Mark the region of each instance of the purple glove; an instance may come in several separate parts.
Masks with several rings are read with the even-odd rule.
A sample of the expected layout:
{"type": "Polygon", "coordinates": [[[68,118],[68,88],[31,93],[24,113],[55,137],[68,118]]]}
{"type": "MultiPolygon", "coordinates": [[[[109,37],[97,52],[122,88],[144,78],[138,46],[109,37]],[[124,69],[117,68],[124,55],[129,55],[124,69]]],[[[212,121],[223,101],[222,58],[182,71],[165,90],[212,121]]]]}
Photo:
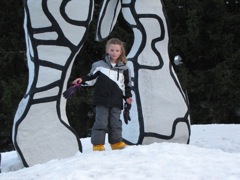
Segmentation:
{"type": "Polygon", "coordinates": [[[127,125],[129,123],[127,122],[131,120],[130,115],[131,104],[128,104],[126,101],[124,104],[124,109],[123,113],[124,121],[127,125]]]}
{"type": "Polygon", "coordinates": [[[65,91],[63,92],[63,96],[67,99],[71,98],[74,93],[81,88],[81,84],[76,84],[70,87],[65,91]]]}

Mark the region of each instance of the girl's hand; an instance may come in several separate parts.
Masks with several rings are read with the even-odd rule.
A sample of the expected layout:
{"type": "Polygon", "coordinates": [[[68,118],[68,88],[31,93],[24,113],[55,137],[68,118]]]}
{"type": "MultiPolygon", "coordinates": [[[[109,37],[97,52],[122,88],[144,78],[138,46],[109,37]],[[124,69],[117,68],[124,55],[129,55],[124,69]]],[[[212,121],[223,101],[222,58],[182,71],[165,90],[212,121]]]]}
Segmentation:
{"type": "Polygon", "coordinates": [[[79,78],[75,79],[72,83],[73,84],[79,84],[83,81],[82,80],[81,78],[79,78]]]}
{"type": "Polygon", "coordinates": [[[126,99],[126,102],[129,104],[131,104],[133,100],[132,97],[130,97],[126,99]]]}

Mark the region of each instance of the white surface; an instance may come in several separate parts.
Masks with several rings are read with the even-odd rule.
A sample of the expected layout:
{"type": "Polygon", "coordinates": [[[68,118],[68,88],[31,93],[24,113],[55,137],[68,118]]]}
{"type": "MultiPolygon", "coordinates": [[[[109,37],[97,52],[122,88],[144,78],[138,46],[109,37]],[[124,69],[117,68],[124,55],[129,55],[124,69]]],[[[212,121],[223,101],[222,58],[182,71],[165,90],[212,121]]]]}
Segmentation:
{"type": "Polygon", "coordinates": [[[153,180],[166,179],[180,179],[202,180],[206,179],[227,180],[235,180],[240,179],[240,138],[239,133],[240,129],[240,125],[193,125],[190,145],[173,143],[155,143],[150,145],[136,146],[128,146],[127,149],[111,151],[109,145],[106,145],[106,151],[102,152],[92,152],[92,148],[89,138],[82,139],[84,153],[76,155],[68,159],[54,160],[44,164],[39,164],[29,168],[20,169],[21,167],[15,151],[2,154],[2,174],[0,174],[0,180],[10,179],[15,180],[32,180],[39,179],[43,180],[47,179],[69,180],[82,179],[86,180],[95,179],[129,179],[134,180],[149,179],[153,180]]]}
{"type": "Polygon", "coordinates": [[[102,7],[99,15],[99,21],[100,19],[102,20],[100,21],[102,22],[98,21],[96,37],[97,40],[101,40],[101,38],[103,39],[107,38],[113,29],[118,17],[119,13],[121,9],[121,1],[115,0],[111,1],[107,1],[105,0],[102,5],[102,7]],[[99,36],[100,35],[102,36],[99,36]]]}
{"type": "MultiPolygon", "coordinates": [[[[70,42],[77,46],[82,39],[82,38],[86,31],[86,27],[84,26],[78,26],[70,24],[63,18],[60,12],[60,7],[62,3],[62,1],[51,0],[47,3],[48,5],[49,12],[52,13],[54,19],[56,20],[64,35],[70,42]]],[[[82,2],[84,1],[69,1],[67,8],[67,15],[71,15],[72,16],[68,18],[73,18],[76,20],[77,20],[81,21],[81,20],[86,18],[90,9],[88,8],[89,3],[88,1],[82,2]],[[69,14],[70,9],[68,8],[71,6],[79,7],[80,14],[76,11],[74,10],[73,9],[71,14],[69,14]],[[85,10],[81,10],[82,7],[85,10]],[[78,16],[78,18],[76,19],[76,16],[78,16]],[[73,14],[75,14],[74,18],[73,15],[73,14]]],[[[41,23],[41,19],[37,21],[41,23]]],[[[86,22],[86,26],[87,24],[89,22],[86,22]]]]}
{"type": "Polygon", "coordinates": [[[92,1],[86,1],[76,0],[68,1],[65,8],[63,7],[68,18],[62,16],[60,11],[64,1],[53,0],[43,1],[28,0],[25,8],[25,17],[24,24],[27,48],[27,55],[29,71],[29,81],[26,96],[20,103],[14,119],[13,130],[13,139],[14,145],[19,147],[19,152],[29,166],[48,161],[52,159],[62,157],[70,157],[79,151],[79,146],[77,136],[66,126],[69,125],[65,110],[66,104],[66,100],[62,98],[62,91],[66,89],[68,79],[70,75],[73,62],[81,47],[79,46],[74,49],[69,49],[74,45],[80,45],[82,39],[86,34],[86,30],[90,22],[86,21],[84,25],[71,24],[68,19],[79,21],[88,19],[86,18],[92,14],[90,3],[92,1]],[[32,95],[39,100],[37,104],[32,100],[32,95]],[[59,27],[54,25],[50,27],[55,20],[59,27]],[[54,101],[56,95],[59,95],[59,99],[54,101]],[[45,39],[52,39],[53,41],[46,42],[45,39]],[[43,9],[44,2],[48,6],[43,9]],[[52,16],[47,16],[46,12],[49,12],[52,16]],[[60,65],[55,67],[51,64],[60,65]],[[38,41],[32,38],[33,35],[38,41]],[[61,38],[54,41],[57,37],[61,38]],[[60,122],[64,121],[66,125],[60,122]],[[29,9],[29,14],[27,13],[29,9]]]}
{"type": "MultiPolygon", "coordinates": [[[[142,116],[143,121],[141,129],[146,133],[154,133],[160,135],[169,136],[174,133],[173,138],[168,140],[168,141],[186,143],[189,137],[189,133],[187,123],[182,123],[178,124],[175,133],[173,127],[173,126],[178,118],[184,118],[188,110],[187,105],[183,96],[183,90],[177,86],[178,79],[172,67],[170,72],[170,61],[168,53],[169,38],[166,19],[163,13],[162,4],[160,0],[152,0],[150,4],[148,0],[144,0],[138,1],[132,4],[131,8],[124,6],[122,13],[125,20],[132,26],[134,37],[133,46],[127,58],[134,57],[139,65],[146,66],[136,70],[137,67],[131,67],[131,71],[137,73],[133,75],[135,83],[135,89],[138,89],[140,97],[135,97],[139,100],[136,108],[131,109],[131,118],[136,118],[135,114],[139,115],[138,117],[142,116]],[[142,114],[137,114],[139,109],[142,109],[142,114]],[[154,70],[150,68],[161,68],[154,70]],[[157,66],[162,65],[162,68],[157,66]]],[[[151,144],[153,141],[158,142],[167,141],[163,139],[152,137],[142,137],[144,136],[137,127],[126,126],[123,135],[125,139],[133,143],[132,139],[136,139],[136,134],[140,134],[140,137],[144,138],[142,144],[151,144]],[[132,134],[133,129],[139,133],[132,134]]],[[[122,0],[123,4],[126,4],[130,1],[122,0]]]]}
{"type": "Polygon", "coordinates": [[[52,159],[57,158],[63,158],[70,157],[79,151],[78,142],[75,135],[59,121],[56,109],[56,102],[48,102],[48,108],[45,108],[46,105],[44,103],[32,105],[30,110],[23,121],[19,125],[18,129],[18,133],[17,138],[18,146],[21,147],[21,151],[25,159],[29,166],[37,164],[41,162],[46,162],[52,159]],[[45,118],[38,118],[43,117],[45,118]]]}
{"type": "Polygon", "coordinates": [[[71,54],[71,49],[70,51],[69,47],[60,46],[52,45],[39,45],[38,47],[37,45],[38,55],[40,60],[44,60],[58,65],[64,66],[66,64],[66,60],[68,59],[71,54]]]}

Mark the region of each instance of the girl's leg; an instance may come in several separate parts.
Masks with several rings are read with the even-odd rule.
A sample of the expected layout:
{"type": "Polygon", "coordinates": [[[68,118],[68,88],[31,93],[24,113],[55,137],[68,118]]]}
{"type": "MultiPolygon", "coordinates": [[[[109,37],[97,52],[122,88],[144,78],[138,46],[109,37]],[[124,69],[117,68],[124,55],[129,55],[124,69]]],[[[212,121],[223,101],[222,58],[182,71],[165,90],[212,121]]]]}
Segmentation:
{"type": "Polygon", "coordinates": [[[110,144],[114,144],[118,142],[121,142],[122,140],[122,121],[120,119],[121,109],[117,108],[113,107],[115,108],[110,108],[109,111],[109,126],[108,139],[110,144]]]}
{"type": "Polygon", "coordinates": [[[104,145],[105,143],[105,135],[108,128],[109,108],[103,106],[96,106],[96,116],[94,124],[92,130],[91,141],[93,145],[104,145]]]}

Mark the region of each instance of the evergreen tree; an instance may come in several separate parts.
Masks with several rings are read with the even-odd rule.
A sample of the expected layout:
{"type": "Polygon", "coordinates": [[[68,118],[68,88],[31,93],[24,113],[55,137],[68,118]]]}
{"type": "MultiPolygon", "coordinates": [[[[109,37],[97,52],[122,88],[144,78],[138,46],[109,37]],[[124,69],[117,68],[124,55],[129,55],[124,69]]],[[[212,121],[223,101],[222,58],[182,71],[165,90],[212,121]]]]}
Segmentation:
{"type": "Polygon", "coordinates": [[[13,118],[15,113],[16,107],[22,97],[26,87],[27,83],[27,71],[25,55],[25,46],[23,28],[23,2],[11,0],[7,1],[1,1],[0,8],[0,32],[1,36],[0,43],[0,100],[0,150],[8,150],[12,149],[11,137],[12,133],[13,118]]]}
{"type": "Polygon", "coordinates": [[[187,89],[189,96],[192,119],[192,123],[225,123],[236,122],[233,118],[234,109],[239,106],[239,83],[237,83],[237,78],[239,78],[239,64],[236,57],[239,49],[239,36],[239,13],[229,11],[224,1],[212,0],[206,1],[195,0],[191,1],[185,1],[181,7],[173,6],[174,1],[166,1],[169,8],[168,12],[171,16],[170,22],[172,31],[172,46],[170,50],[172,57],[178,53],[182,56],[184,63],[184,67],[177,69],[181,82],[184,82],[183,87],[187,89]]]}

